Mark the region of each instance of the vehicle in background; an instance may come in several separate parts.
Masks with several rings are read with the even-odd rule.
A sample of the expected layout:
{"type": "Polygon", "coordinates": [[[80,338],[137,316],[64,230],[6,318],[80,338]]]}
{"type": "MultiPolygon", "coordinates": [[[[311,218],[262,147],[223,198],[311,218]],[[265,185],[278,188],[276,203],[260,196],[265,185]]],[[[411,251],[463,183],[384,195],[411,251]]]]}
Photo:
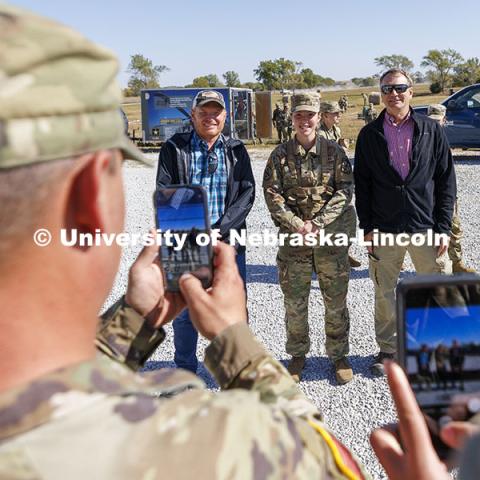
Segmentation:
{"type": "MultiPolygon", "coordinates": [[[[447,137],[452,148],[480,148],[480,84],[475,84],[464,88],[456,92],[440,103],[446,107],[446,119],[445,128],[447,137]]],[[[419,106],[413,108],[417,113],[427,114],[428,106],[419,106]]]]}

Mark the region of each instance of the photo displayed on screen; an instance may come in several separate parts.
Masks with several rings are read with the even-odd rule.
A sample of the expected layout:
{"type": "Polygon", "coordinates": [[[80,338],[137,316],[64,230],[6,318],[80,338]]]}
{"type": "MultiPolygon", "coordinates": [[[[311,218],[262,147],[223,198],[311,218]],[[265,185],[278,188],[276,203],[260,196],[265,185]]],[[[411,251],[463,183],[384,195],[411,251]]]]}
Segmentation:
{"type": "Polygon", "coordinates": [[[183,273],[190,272],[199,278],[204,286],[208,286],[211,282],[211,248],[209,244],[202,246],[198,243],[198,234],[209,234],[209,226],[207,220],[204,196],[201,187],[177,187],[160,189],[156,194],[156,215],[157,227],[163,232],[169,232],[176,235],[168,245],[163,241],[160,250],[162,263],[168,290],[173,291],[178,291],[178,280],[183,273]]]}
{"type": "Polygon", "coordinates": [[[433,294],[424,296],[425,306],[407,307],[405,317],[406,366],[410,381],[420,406],[434,418],[442,414],[442,409],[447,408],[456,394],[480,392],[480,305],[477,297],[472,304],[468,289],[452,287],[435,288],[433,294]]]}

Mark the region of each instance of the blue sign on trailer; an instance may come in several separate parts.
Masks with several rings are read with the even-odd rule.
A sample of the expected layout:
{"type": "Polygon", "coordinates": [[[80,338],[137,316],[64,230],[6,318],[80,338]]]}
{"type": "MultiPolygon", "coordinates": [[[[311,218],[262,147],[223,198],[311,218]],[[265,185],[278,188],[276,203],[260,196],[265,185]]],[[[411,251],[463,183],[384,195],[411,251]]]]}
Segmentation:
{"type": "MultiPolygon", "coordinates": [[[[177,88],[173,89],[157,89],[143,90],[141,94],[143,141],[161,142],[165,141],[174,134],[178,132],[185,132],[191,130],[190,114],[193,100],[197,93],[205,89],[193,88],[177,88]]],[[[243,139],[251,139],[252,127],[252,91],[247,89],[225,88],[214,88],[223,95],[225,101],[227,116],[224,131],[225,135],[243,139]]]]}

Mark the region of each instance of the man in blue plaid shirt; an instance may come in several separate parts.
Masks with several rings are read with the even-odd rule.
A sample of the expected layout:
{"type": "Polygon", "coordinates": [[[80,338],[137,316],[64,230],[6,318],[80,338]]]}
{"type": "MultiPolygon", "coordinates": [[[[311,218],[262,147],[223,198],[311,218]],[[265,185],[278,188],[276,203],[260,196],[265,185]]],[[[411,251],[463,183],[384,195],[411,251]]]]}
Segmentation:
{"type": "MultiPolygon", "coordinates": [[[[227,115],[223,95],[215,90],[199,92],[193,101],[191,118],[194,130],[189,133],[176,133],[165,143],[160,152],[157,174],[157,188],[173,184],[190,184],[203,186],[207,193],[209,212],[213,229],[219,229],[222,240],[229,242],[231,229],[238,231],[246,228],[245,220],[253,204],[255,193],[255,184],[248,153],[241,141],[225,137],[222,133],[227,115]]],[[[189,318],[187,310],[173,321],[175,352],[175,363],[180,367],[196,372],[198,365],[196,350],[198,335],[189,318]]],[[[236,259],[240,274],[245,282],[246,278],[246,267],[245,246],[238,246],[236,259]]]]}

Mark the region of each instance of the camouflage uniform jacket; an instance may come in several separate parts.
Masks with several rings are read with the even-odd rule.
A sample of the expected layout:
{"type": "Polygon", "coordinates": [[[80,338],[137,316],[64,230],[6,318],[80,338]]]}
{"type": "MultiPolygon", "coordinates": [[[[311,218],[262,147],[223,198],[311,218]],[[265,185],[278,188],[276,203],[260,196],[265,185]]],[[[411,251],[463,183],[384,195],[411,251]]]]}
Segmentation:
{"type": "MultiPolygon", "coordinates": [[[[61,479],[78,480],[83,479],[150,480],[163,478],[186,479],[310,478],[329,479],[362,478],[364,474],[351,455],[322,425],[318,409],[304,397],[280,363],[274,360],[254,338],[246,325],[235,325],[223,332],[207,348],[205,362],[225,392],[217,393],[205,390],[203,382],[187,371],[164,369],[139,375],[103,355],[62,369],[0,394],[0,479],[61,479]]],[[[164,337],[162,332],[155,331],[131,308],[120,301],[109,311],[97,334],[98,345],[116,359],[136,366],[164,337]]]]}
{"type": "Polygon", "coordinates": [[[341,132],[340,128],[335,125],[329,130],[323,122],[322,121],[318,130],[318,134],[328,140],[330,140],[334,141],[338,143],[341,137],[341,132]]]}
{"type": "Polygon", "coordinates": [[[351,164],[343,149],[334,142],[327,140],[317,134],[316,144],[307,153],[295,138],[279,146],[271,153],[264,172],[263,186],[266,203],[274,222],[282,230],[288,232],[294,232],[303,227],[305,220],[310,220],[321,229],[338,219],[351,203],[353,191],[353,177],[351,164]]]}

